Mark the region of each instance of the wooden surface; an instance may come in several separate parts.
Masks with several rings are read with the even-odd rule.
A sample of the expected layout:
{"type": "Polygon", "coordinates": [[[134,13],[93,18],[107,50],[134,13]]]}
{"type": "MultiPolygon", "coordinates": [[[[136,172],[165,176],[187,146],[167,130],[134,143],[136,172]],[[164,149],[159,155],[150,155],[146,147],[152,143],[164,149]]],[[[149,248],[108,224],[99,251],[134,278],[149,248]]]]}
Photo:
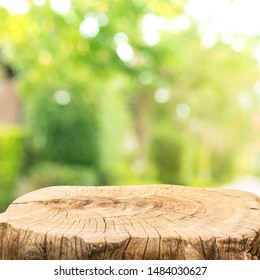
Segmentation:
{"type": "Polygon", "coordinates": [[[250,193],[232,190],[206,189],[166,185],[152,185],[150,186],[98,187],[52,187],[40,189],[23,196],[12,203],[5,213],[0,214],[0,258],[5,259],[196,259],[260,259],[260,198],[250,193]]]}

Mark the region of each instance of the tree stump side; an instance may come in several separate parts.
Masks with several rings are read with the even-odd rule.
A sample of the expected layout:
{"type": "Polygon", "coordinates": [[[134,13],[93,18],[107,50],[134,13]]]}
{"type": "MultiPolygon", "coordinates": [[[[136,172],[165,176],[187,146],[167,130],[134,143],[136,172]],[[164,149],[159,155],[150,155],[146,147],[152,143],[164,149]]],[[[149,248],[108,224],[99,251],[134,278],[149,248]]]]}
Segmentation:
{"type": "Polygon", "coordinates": [[[49,260],[70,259],[74,260],[101,259],[135,260],[144,259],[165,260],[169,259],[182,260],[186,259],[195,260],[229,260],[260,260],[260,198],[250,193],[232,190],[208,189],[169,185],[150,185],[148,186],[92,187],[58,186],[40,189],[20,197],[11,204],[6,211],[0,215],[0,259],[44,259],[49,260]]]}

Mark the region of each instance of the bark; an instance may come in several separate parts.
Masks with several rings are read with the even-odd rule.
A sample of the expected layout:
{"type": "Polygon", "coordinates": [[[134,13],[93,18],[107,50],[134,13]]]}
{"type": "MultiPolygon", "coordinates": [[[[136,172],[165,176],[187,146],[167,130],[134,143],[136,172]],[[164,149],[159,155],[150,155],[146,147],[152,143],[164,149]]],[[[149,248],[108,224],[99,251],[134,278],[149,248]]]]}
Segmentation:
{"type": "Polygon", "coordinates": [[[25,195],[13,202],[4,213],[0,215],[0,259],[70,259],[75,260],[96,259],[168,259],[215,260],[220,259],[245,260],[260,259],[260,198],[250,193],[232,190],[208,189],[167,185],[150,185],[148,186],[99,187],[52,187],[40,189],[25,195]]]}

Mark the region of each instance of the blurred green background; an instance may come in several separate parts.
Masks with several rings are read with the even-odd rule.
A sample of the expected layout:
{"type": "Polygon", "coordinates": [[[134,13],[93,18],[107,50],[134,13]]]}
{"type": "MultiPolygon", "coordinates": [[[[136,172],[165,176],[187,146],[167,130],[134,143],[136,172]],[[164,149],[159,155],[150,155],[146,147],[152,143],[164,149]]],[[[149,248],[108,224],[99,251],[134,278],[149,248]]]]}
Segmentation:
{"type": "MultiPolygon", "coordinates": [[[[0,0],[0,171],[0,210],[4,211],[6,207],[13,199],[26,192],[49,185],[116,185],[164,183],[208,187],[218,186],[244,174],[260,175],[260,150],[259,141],[260,119],[260,48],[260,31],[234,30],[226,24],[234,21],[230,10],[227,16],[229,21],[222,21],[226,28],[221,30],[210,16],[197,14],[205,6],[194,6],[204,1],[163,0],[105,0],[81,1],[77,0],[55,1],[38,0],[28,1],[8,1],[0,0]]],[[[227,1],[232,6],[241,1],[227,1]]]]}

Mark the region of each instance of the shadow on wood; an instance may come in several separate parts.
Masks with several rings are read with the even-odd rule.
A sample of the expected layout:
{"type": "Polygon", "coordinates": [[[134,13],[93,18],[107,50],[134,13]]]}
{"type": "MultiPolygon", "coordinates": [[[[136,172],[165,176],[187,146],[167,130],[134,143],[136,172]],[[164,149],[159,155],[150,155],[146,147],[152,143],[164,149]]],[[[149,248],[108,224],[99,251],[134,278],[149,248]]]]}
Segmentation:
{"type": "Polygon", "coordinates": [[[226,259],[242,260],[260,259],[260,198],[250,193],[232,190],[206,189],[168,185],[149,185],[145,186],[99,187],[89,187],[59,186],[40,189],[25,195],[13,202],[8,208],[6,212],[0,215],[0,259],[70,259],[77,260],[90,259],[94,260],[101,259],[128,259],[132,260],[146,259],[207,260],[226,259]]]}

